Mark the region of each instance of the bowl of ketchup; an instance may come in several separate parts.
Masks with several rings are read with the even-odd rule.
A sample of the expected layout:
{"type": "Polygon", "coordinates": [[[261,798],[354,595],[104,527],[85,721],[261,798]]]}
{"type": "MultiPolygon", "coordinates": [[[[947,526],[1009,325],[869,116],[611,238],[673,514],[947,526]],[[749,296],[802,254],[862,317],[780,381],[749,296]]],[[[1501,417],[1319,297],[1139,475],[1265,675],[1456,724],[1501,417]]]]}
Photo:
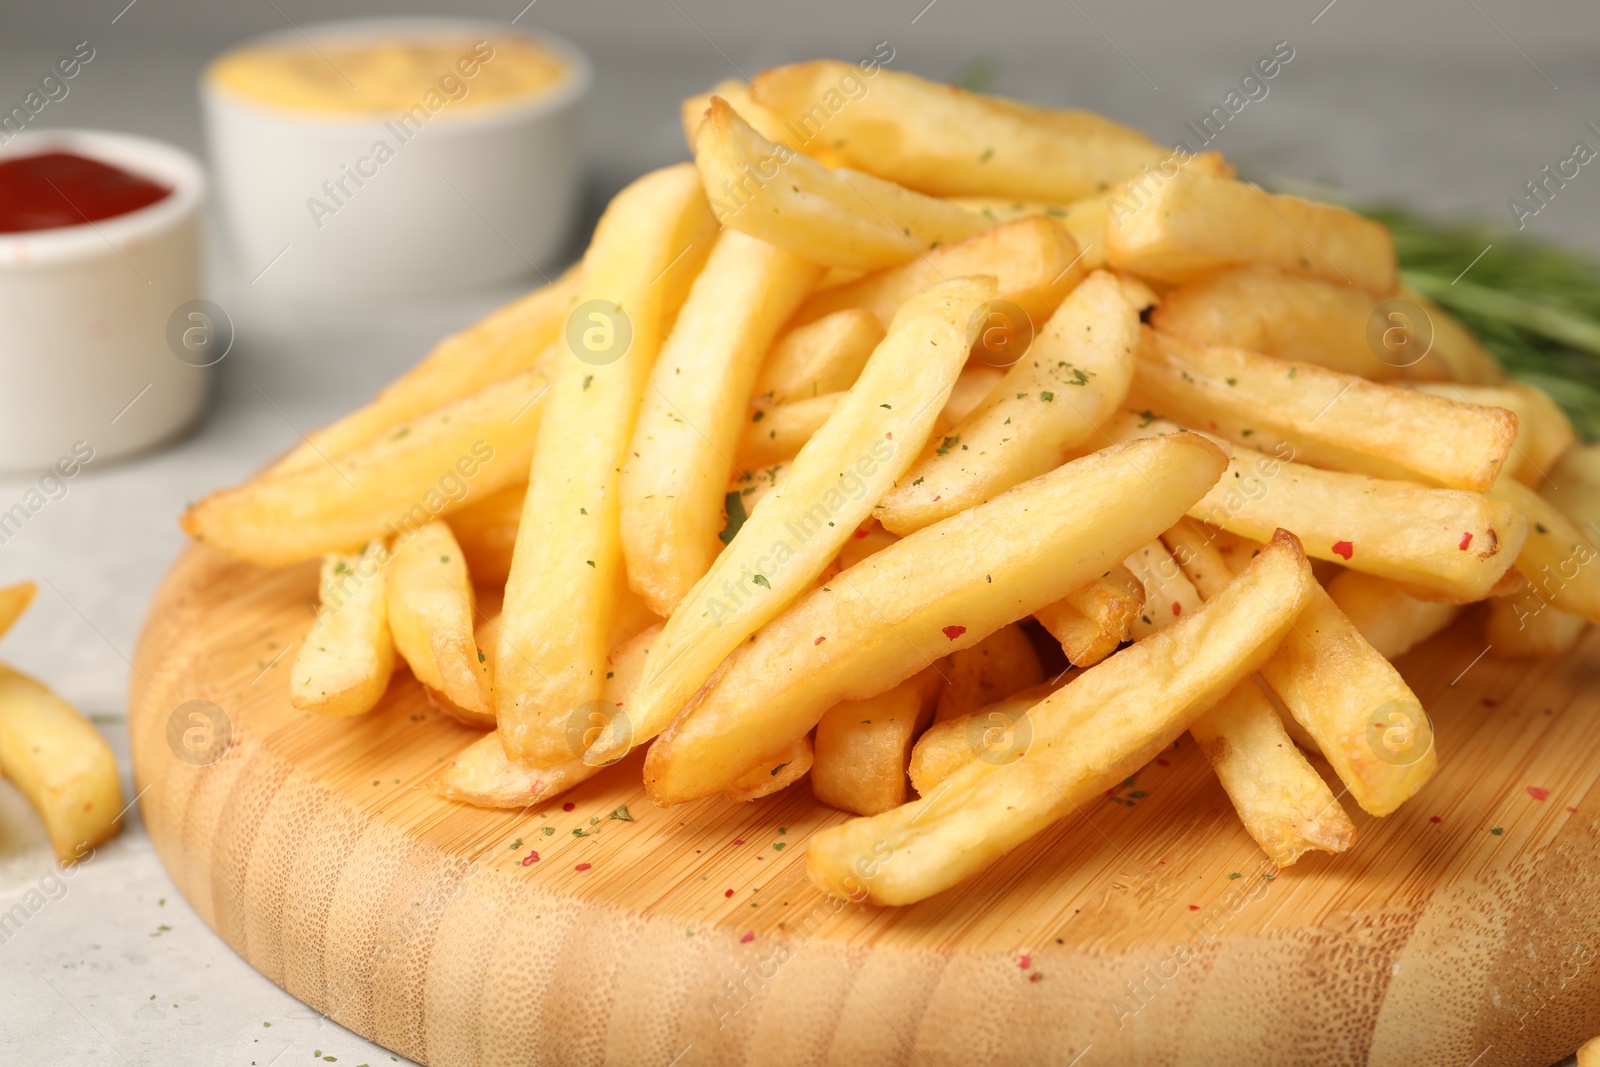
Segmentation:
{"type": "Polygon", "coordinates": [[[199,217],[206,190],[202,168],[194,158],[176,148],[140,137],[87,131],[21,133],[0,147],[0,360],[0,469],[57,471],[140,450],[173,436],[192,423],[204,406],[208,366],[221,356],[207,336],[230,331],[199,298],[199,217]]]}

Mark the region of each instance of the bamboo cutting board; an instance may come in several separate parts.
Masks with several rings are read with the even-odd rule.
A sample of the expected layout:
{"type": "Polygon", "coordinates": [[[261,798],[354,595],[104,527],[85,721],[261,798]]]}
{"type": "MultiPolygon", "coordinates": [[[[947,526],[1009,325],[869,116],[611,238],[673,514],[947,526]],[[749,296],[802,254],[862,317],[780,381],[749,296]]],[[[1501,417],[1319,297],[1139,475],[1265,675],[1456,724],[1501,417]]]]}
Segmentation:
{"type": "Polygon", "coordinates": [[[313,616],[314,566],[267,572],[194,546],[179,561],[154,601],[139,645],[129,720],[144,820],[168,871],[205,920],[259,971],[338,1023],[432,1067],[502,1064],[1007,1064],[1550,1065],[1600,1028],[1600,631],[1563,661],[1504,662],[1485,655],[1476,620],[1467,619],[1399,663],[1435,721],[1441,771],[1417,798],[1385,821],[1354,810],[1360,840],[1345,857],[1312,856],[1276,874],[1244,832],[1205,761],[1188,738],[1101,802],[1063,821],[975,880],[914,907],[890,910],[825,899],[804,878],[807,838],[845,817],[814,802],[805,783],[751,805],[713,799],[664,811],[644,799],[637,755],[556,800],[523,813],[478,810],[436,798],[425,782],[476,734],[431,710],[414,681],[402,674],[379,709],[356,720],[319,719],[291,709],[287,670],[313,616]],[[225,729],[193,717],[196,700],[223,709],[225,729]]]}

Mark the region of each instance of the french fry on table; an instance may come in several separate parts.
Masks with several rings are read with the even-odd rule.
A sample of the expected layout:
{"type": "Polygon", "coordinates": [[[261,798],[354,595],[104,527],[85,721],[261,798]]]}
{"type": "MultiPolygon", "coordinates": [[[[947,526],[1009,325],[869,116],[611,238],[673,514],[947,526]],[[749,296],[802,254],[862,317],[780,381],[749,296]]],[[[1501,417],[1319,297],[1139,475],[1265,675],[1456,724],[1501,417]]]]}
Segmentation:
{"type": "Polygon", "coordinates": [[[1512,477],[1504,477],[1489,490],[1490,496],[1514,507],[1526,518],[1529,530],[1517,559],[1517,567],[1528,581],[1528,587],[1518,599],[1532,598],[1593,623],[1600,623],[1600,551],[1568,517],[1553,504],[1512,477]]]}
{"type": "Polygon", "coordinates": [[[871,354],[886,335],[886,330],[875,315],[863,308],[846,308],[789,330],[777,339],[764,359],[754,389],[755,398],[765,404],[778,405],[846,390],[855,382],[871,354]]]}
{"type": "Polygon", "coordinates": [[[435,521],[395,545],[384,574],[389,627],[395,650],[403,657],[435,706],[467,724],[493,730],[495,723],[485,656],[476,644],[476,596],[462,551],[447,524],[435,521]]]}
{"type": "MultiPolygon", "coordinates": [[[[1002,761],[1014,758],[1025,748],[1025,740],[1017,737],[1012,729],[1031,707],[1068,682],[1082,671],[1070,670],[1060,676],[1016,692],[976,710],[931,724],[916,740],[907,770],[913,786],[921,796],[926,796],[944,779],[975,758],[1002,761]]],[[[856,811],[864,815],[879,814],[875,811],[856,811]]]]}
{"type": "Polygon", "coordinates": [[[321,564],[318,617],[296,656],[290,674],[290,700],[296,709],[332,716],[359,715],[371,710],[385,694],[394,669],[395,647],[389,623],[385,569],[390,554],[382,541],[375,541],[357,555],[330,554],[321,564]]]}
{"type": "Polygon", "coordinates": [[[841,702],[823,715],[816,728],[812,788],[817,801],[859,815],[877,814],[907,801],[907,772],[913,745],[927,726],[934,709],[934,702],[946,684],[937,669],[929,668],[875,697],[841,702]]]}

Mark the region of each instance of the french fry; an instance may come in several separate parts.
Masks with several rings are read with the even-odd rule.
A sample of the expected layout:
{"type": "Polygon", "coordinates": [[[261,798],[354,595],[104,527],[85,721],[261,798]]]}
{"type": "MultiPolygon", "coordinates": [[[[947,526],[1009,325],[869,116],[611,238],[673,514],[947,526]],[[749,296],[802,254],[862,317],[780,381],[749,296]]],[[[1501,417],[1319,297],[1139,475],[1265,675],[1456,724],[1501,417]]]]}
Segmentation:
{"type": "Polygon", "coordinates": [[[1026,713],[1031,735],[1024,758],[1003,763],[974,760],[944,780],[929,796],[871,818],[858,819],[815,833],[808,848],[807,869],[814,884],[825,892],[880,904],[905,904],[924,899],[969,877],[1147,763],[1272,654],[1307,601],[1312,578],[1293,536],[1282,532],[1235,583],[1188,618],[1088,670],[1026,713]]]}
{"type": "Polygon", "coordinates": [[[1517,434],[1517,419],[1511,412],[1379,383],[1305,363],[1290,362],[1236,348],[1194,345],[1155,330],[1140,348],[1134,387],[1139,400],[1182,424],[1205,427],[1239,444],[1270,451],[1287,442],[1299,461],[1325,468],[1480,492],[1492,485],[1517,434]]]}
{"type": "Polygon", "coordinates": [[[367,444],[441,407],[465,399],[497,383],[538,368],[564,326],[579,286],[579,268],[573,267],[556,280],[499,309],[472,326],[445,338],[417,365],[382,390],[372,402],[318,431],[270,467],[263,478],[321,466],[367,444]]]}
{"type": "Polygon", "coordinates": [[[1513,477],[1525,484],[1536,487],[1548,486],[1547,474],[1574,443],[1575,435],[1567,416],[1546,393],[1526,383],[1512,382],[1497,386],[1469,386],[1452,383],[1418,385],[1418,389],[1434,395],[1471,403],[1508,409],[1516,415],[1516,435],[1512,453],[1505,465],[1513,477]]]}
{"type": "MultiPolygon", "coordinates": [[[[1517,508],[1484,495],[1324,470],[1235,446],[1229,472],[1206,497],[1189,511],[1189,516],[1255,540],[1265,540],[1277,526],[1297,531],[1308,554],[1469,603],[1489,595],[1516,561],[1529,527],[1517,508]]],[[[1152,415],[1120,414],[1103,427],[1113,441],[1171,432],[1176,426],[1152,415]]]]}
{"type": "Polygon", "coordinates": [[[463,553],[446,523],[430,523],[411,537],[396,544],[384,573],[389,628],[395,650],[402,656],[435,705],[467,724],[493,730],[495,722],[485,661],[475,639],[476,599],[463,553]]]}
{"type": "Polygon", "coordinates": [[[1528,581],[1528,587],[1516,598],[1520,604],[1548,605],[1593,623],[1600,623],[1600,553],[1579,528],[1557,507],[1518,481],[1506,476],[1494,485],[1488,495],[1516,508],[1527,519],[1529,531],[1517,559],[1517,567],[1528,581]]]}
{"type": "Polygon", "coordinates": [[[899,540],[898,536],[885,530],[869,519],[867,525],[857,530],[853,537],[844,543],[835,561],[840,570],[846,569],[899,540]]]}
{"type": "Polygon", "coordinates": [[[119,832],[124,808],[116,764],[109,744],[87,719],[43,683],[5,665],[0,665],[0,773],[17,786],[43,821],[59,864],[70,865],[119,832]]]}
{"type": "Polygon", "coordinates": [[[1387,228],[1343,208],[1286,195],[1272,195],[1251,184],[1184,169],[1158,187],[1142,204],[1130,198],[1112,200],[1107,235],[1109,264],[1145,277],[1179,284],[1210,271],[1254,263],[1359,288],[1380,296],[1392,294],[1398,282],[1393,240],[1387,228]]]}
{"type": "Polygon", "coordinates": [[[1425,360],[1405,369],[1405,376],[1423,380],[1442,379],[1473,385],[1498,385],[1506,382],[1506,374],[1494,356],[1487,351],[1474,335],[1452,316],[1409,285],[1402,282],[1399,291],[1400,297],[1417,305],[1427,316],[1431,332],[1431,345],[1428,349],[1425,360]]]}
{"type": "Polygon", "coordinates": [[[1124,565],[1141,585],[1144,591],[1142,611],[1131,623],[1131,636],[1134,641],[1139,641],[1170,625],[1187,612],[1191,613],[1200,606],[1201,596],[1159,538],[1138,549],[1124,560],[1124,565]]]}
{"type": "Polygon", "coordinates": [[[668,328],[714,238],[714,225],[694,168],[682,164],[645,175],[618,194],[600,220],[585,259],[578,308],[589,307],[590,330],[568,332],[530,468],[529,483],[506,591],[494,689],[499,734],[512,760],[550,766],[581,755],[569,749],[565,721],[572,711],[598,698],[623,565],[618,505],[620,473],[647,380],[668,328]]]}
{"type": "Polygon", "coordinates": [[[814,767],[814,743],[808,734],[798,739],[775,757],[753,768],[730,786],[725,793],[727,799],[736,802],[749,802],[775,793],[795,783],[814,767]]]}
{"type": "Polygon", "coordinates": [[[727,523],[719,536],[724,545],[730,543],[757,504],[773,490],[787,473],[790,465],[784,461],[769,466],[743,470],[734,477],[725,495],[724,510],[727,516],[727,523]]]}
{"type": "Polygon", "coordinates": [[[778,405],[846,390],[855,382],[872,352],[885,336],[885,329],[874,314],[863,308],[846,308],[792,329],[779,338],[765,358],[754,388],[754,395],[765,404],[778,405]]]}
{"type": "MultiPolygon", "coordinates": [[[[726,656],[805,591],[867,517],[885,488],[905,471],[926,440],[970,348],[975,313],[994,292],[993,279],[960,279],[934,288],[908,301],[857,381],[825,424],[793,461],[782,483],[752,515],[671,617],[624,727],[609,729],[590,758],[607,759],[658,734],[726,656]]],[[[741,773],[782,746],[773,746],[738,768],[741,773]]]]}
{"type": "Polygon", "coordinates": [[[810,439],[827,423],[844,398],[846,392],[835,392],[782,404],[774,407],[758,406],[752,408],[739,439],[735,455],[737,468],[748,470],[793,459],[810,439]]]}
{"type": "Polygon", "coordinates": [[[943,409],[941,421],[944,425],[953,425],[964,419],[989,397],[1004,378],[1006,373],[1003,369],[969,361],[968,366],[961,372],[943,409]]]}
{"type": "Polygon", "coordinates": [[[1085,272],[1104,268],[1106,264],[1104,232],[1107,218],[1107,199],[1100,195],[1063,204],[984,198],[960,198],[950,201],[996,225],[1031,216],[1043,216],[1061,223],[1072,236],[1081,253],[1078,265],[1085,272]]]}
{"type": "Polygon", "coordinates": [[[930,668],[874,697],[842,702],[822,715],[815,733],[815,762],[812,768],[812,791],[819,802],[859,815],[877,814],[907,801],[907,771],[913,744],[926,727],[944,683],[937,670],[930,668]]]}
{"type": "Polygon", "coordinates": [[[952,653],[942,658],[933,670],[945,683],[938,693],[934,719],[940,722],[966,714],[1002,699],[1015,692],[1040,684],[1044,679],[1044,670],[1031,641],[1019,625],[1014,623],[1002,627],[972,646],[952,653]]]}
{"type": "Polygon", "coordinates": [[[1070,294],[1040,332],[1024,356],[978,408],[950,430],[933,453],[924,456],[884,499],[878,517],[883,526],[903,535],[978,504],[1000,492],[1059,465],[1071,450],[1089,440],[1102,440],[1095,427],[1121,404],[1132,378],[1139,325],[1137,311],[1126,301],[1114,276],[1098,271],[1070,294]]]}
{"type": "Polygon", "coordinates": [[[661,349],[642,400],[620,483],[621,544],[630,583],[657,615],[667,616],[708,568],[722,545],[717,541],[733,452],[760,362],[780,328],[815,284],[821,270],[796,256],[737,231],[726,231],[719,237],[661,349]]]}
{"type": "MultiPolygon", "coordinates": [[[[487,733],[462,751],[430,783],[435,792],[446,798],[489,808],[526,808],[554,796],[598,774],[605,766],[585,764],[581,759],[570,759],[550,767],[538,768],[510,761],[498,732],[487,733]]],[[[657,623],[614,648],[607,660],[607,669],[599,700],[586,720],[580,717],[577,724],[590,734],[597,732],[602,722],[631,699],[653,641],[659,636],[661,625],[657,623]]],[[[479,634],[490,637],[496,630],[498,620],[486,621],[479,634]]]]}
{"type": "Polygon", "coordinates": [[[895,265],[985,229],[989,223],[957,207],[861,172],[830,168],[756,133],[724,99],[715,96],[695,136],[694,155],[708,196],[722,224],[786,249],[822,266],[869,270],[895,265]]]}
{"type": "Polygon", "coordinates": [[[180,523],[188,534],[236,557],[262,566],[281,566],[333,553],[351,552],[372,540],[411,531],[524,479],[539,428],[548,381],[542,371],[529,371],[434,410],[332,460],[213,493],[188,509],[180,523]]]}
{"type": "Polygon", "coordinates": [[[802,325],[848,309],[866,309],[886,327],[900,306],[912,295],[951,277],[994,275],[999,285],[998,298],[1016,305],[1035,323],[1043,323],[1085,275],[1079,263],[1080,251],[1067,228],[1047,217],[1032,216],[993,227],[905,262],[868,274],[856,281],[815,293],[797,312],[794,320],[802,325]]]}
{"type": "Polygon", "coordinates": [[[291,672],[290,699],[296,709],[332,716],[355,716],[370,711],[385,694],[394,668],[395,649],[388,619],[385,569],[389,553],[382,541],[373,541],[361,554],[351,556],[331,554],[321,564],[318,617],[296,656],[291,672]]]}
{"type": "Polygon", "coordinates": [[[511,561],[527,489],[525,482],[509,486],[470,502],[447,516],[446,520],[461,550],[473,581],[480,584],[503,585],[510,573],[511,561]]]}
{"type": "Polygon", "coordinates": [[[1128,568],[1119,563],[1102,575],[1069,592],[1064,598],[1035,612],[1034,616],[1060,644],[1069,662],[1078,667],[1092,666],[1116,651],[1120,644],[1131,639],[1132,624],[1142,611],[1144,603],[1143,587],[1128,568]]]}
{"type": "MultiPolygon", "coordinates": [[[[1064,676],[1021,690],[972,712],[935,723],[917,738],[908,767],[910,781],[920,796],[928,796],[940,782],[975,758],[1003,761],[1018,757],[1026,747],[1025,742],[1017,738],[1012,729],[1031,707],[1048,696],[1080,672],[1070,670],[1064,676]]],[[[857,811],[863,815],[879,814],[873,811],[857,811]]]]}
{"type": "Polygon", "coordinates": [[[1462,606],[1454,603],[1418,599],[1391,580],[1353,570],[1346,570],[1326,583],[1326,592],[1363,638],[1385,658],[1392,661],[1446,628],[1461,614],[1462,606]]]}
{"type": "Polygon", "coordinates": [[[720,791],[751,766],[811,730],[826,710],[841,701],[869,697],[932,664],[938,657],[976,644],[990,634],[1060,598],[1172,524],[1218,475],[1225,462],[1219,450],[1197,435],[1174,435],[1102,451],[1071,463],[891,545],[801,598],[734,651],[712,682],[699,691],[653,746],[645,764],[645,787],[659,804],[677,803],[720,791]]]}
{"type": "Polygon", "coordinates": [[[0,636],[4,635],[15,623],[31,603],[37,591],[36,582],[25,581],[0,588],[0,636]]]}
{"type": "Polygon", "coordinates": [[[1584,1043],[1576,1052],[1577,1067],[1600,1067],[1600,1037],[1595,1037],[1584,1043]]]}
{"type": "MultiPolygon", "coordinates": [[[[1216,542],[1216,531],[1195,520],[1185,517],[1163,534],[1161,539],[1174,561],[1201,599],[1210,599],[1219,593],[1233,578],[1236,572],[1216,542]]],[[[1242,571],[1248,564],[1246,560],[1237,569],[1242,571]]]]}
{"type": "MultiPolygon", "coordinates": [[[[680,116],[687,146],[693,151],[696,134],[705,117],[713,96],[722,98],[765,139],[798,151],[804,150],[801,141],[786,125],[783,119],[756,101],[751,94],[749,84],[740,79],[730,78],[717,83],[710,91],[686,98],[680,106],[680,116]]],[[[823,149],[811,155],[831,168],[843,162],[838,156],[823,149]]]]}
{"type": "Polygon", "coordinates": [[[1547,658],[1562,655],[1575,647],[1587,625],[1586,620],[1536,600],[1530,606],[1520,597],[1496,597],[1490,599],[1486,623],[1486,640],[1496,656],[1514,658],[1547,658]]]}
{"type": "Polygon", "coordinates": [[[1600,540],[1600,445],[1573,445],[1549,471],[1549,480],[1539,485],[1540,493],[1582,530],[1591,541],[1600,540]]]}
{"type": "Polygon", "coordinates": [[[826,149],[841,156],[846,164],[920,191],[939,196],[975,195],[1070,200],[1095,193],[1149,165],[1154,167],[1172,154],[1139,132],[1089,112],[1044,109],[879,68],[863,79],[852,64],[824,60],[773,68],[758,75],[750,85],[755,100],[788,121],[788,129],[804,132],[801,150],[826,149]]]}
{"type": "Polygon", "coordinates": [[[1308,850],[1342,853],[1354,844],[1356,832],[1353,824],[1324,781],[1293,743],[1278,714],[1252,678],[1244,678],[1222,700],[1192,722],[1189,729],[1217,775],[1250,835],[1279,867],[1291,866],[1308,850]]]}

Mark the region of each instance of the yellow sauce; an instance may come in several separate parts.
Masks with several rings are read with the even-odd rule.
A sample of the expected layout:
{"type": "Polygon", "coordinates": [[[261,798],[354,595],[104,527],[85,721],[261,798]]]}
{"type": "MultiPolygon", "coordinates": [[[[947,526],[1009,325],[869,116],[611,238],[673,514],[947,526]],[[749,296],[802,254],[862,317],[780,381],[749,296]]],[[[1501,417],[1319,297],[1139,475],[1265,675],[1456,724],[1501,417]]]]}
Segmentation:
{"type": "Polygon", "coordinates": [[[558,58],[522,36],[430,42],[394,39],[364,43],[277,44],[246,47],[225,54],[212,62],[205,76],[211,86],[259,104],[298,111],[350,114],[396,114],[420,106],[431,112],[466,110],[548,92],[562,82],[569,72],[558,58]]]}

